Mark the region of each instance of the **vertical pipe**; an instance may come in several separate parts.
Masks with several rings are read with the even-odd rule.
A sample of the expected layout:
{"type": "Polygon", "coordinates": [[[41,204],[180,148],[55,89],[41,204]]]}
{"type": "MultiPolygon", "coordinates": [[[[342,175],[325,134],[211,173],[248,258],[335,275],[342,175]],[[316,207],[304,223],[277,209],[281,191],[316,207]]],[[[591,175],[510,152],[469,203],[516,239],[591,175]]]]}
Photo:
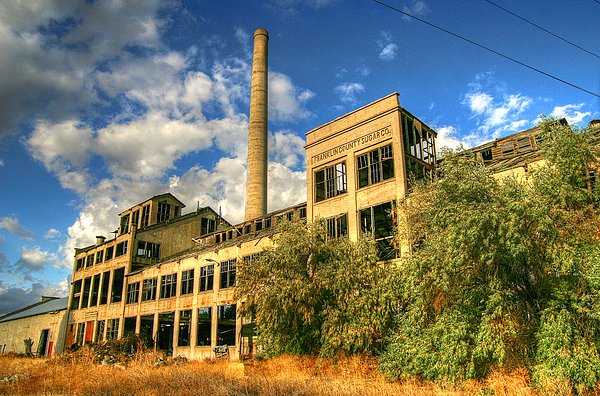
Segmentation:
{"type": "Polygon", "coordinates": [[[268,117],[268,32],[263,29],[257,29],[254,34],[254,50],[253,57],[249,123],[248,138],[248,150],[246,192],[245,220],[265,216],[267,208],[267,176],[268,142],[267,129],[268,117]]]}

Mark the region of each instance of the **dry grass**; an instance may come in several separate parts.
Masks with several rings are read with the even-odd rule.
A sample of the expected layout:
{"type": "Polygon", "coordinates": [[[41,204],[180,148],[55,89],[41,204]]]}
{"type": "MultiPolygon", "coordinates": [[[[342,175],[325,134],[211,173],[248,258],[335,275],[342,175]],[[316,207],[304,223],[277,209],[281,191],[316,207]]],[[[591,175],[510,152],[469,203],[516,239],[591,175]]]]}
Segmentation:
{"type": "Polygon", "coordinates": [[[158,354],[144,354],[122,366],[104,366],[93,363],[92,356],[83,352],[67,358],[45,360],[10,357],[0,357],[0,380],[13,376],[13,381],[0,381],[0,394],[23,395],[224,395],[416,395],[535,395],[524,372],[517,372],[510,375],[500,374],[492,375],[485,383],[469,382],[461,388],[442,388],[436,385],[409,381],[398,383],[387,382],[375,369],[376,359],[361,357],[351,357],[335,359],[317,359],[304,357],[286,356],[264,361],[246,363],[243,377],[238,366],[221,361],[194,361],[179,365],[154,366],[158,354]]]}

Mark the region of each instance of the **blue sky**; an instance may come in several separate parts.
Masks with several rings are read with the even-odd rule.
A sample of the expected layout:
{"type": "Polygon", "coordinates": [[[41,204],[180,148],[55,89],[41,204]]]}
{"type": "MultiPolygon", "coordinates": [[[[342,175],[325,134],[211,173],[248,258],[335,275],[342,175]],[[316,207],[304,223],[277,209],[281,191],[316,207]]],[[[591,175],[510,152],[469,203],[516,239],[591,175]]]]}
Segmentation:
{"type": "MultiPolygon", "coordinates": [[[[304,134],[311,129],[392,92],[399,91],[401,105],[439,131],[438,146],[474,145],[533,126],[541,114],[552,114],[583,126],[600,115],[598,98],[534,72],[368,0],[348,2],[331,0],[201,1],[59,1],[49,0],[41,2],[0,2],[0,197],[0,314],[39,300],[39,295],[66,295],[74,248],[92,244],[96,235],[111,236],[118,223],[117,213],[153,195],[170,191],[193,210],[198,203],[220,209],[233,222],[242,221],[250,74],[253,30],[260,27],[269,30],[270,106],[269,211],[305,201],[304,134]]],[[[485,1],[386,0],[389,4],[596,93],[600,93],[600,59],[527,24],[485,1]]],[[[552,1],[495,0],[498,4],[595,53],[600,53],[600,4],[594,0],[552,1]]]]}

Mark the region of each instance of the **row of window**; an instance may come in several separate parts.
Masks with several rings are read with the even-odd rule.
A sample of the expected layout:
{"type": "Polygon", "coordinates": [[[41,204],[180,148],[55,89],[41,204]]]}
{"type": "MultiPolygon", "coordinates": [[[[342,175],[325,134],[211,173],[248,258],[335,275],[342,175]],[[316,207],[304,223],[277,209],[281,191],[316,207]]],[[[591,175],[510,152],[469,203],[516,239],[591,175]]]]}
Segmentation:
{"type": "MultiPolygon", "coordinates": [[[[357,157],[358,188],[360,188],[386,180],[390,179],[394,177],[394,164],[392,146],[393,145],[389,144],[370,151],[357,157]]],[[[315,172],[315,202],[319,202],[347,192],[347,174],[345,160],[330,166],[326,167],[315,172]]]]}
{"type": "MultiPolygon", "coordinates": [[[[287,212],[276,216],[259,219],[251,223],[247,224],[216,234],[214,237],[217,244],[237,237],[242,235],[249,234],[253,232],[271,228],[272,227],[285,219],[286,220],[291,221],[294,217],[294,211],[289,211],[287,212]]],[[[304,207],[299,209],[297,215],[301,219],[306,218],[306,208],[304,207]]]]}
{"type": "MultiPolygon", "coordinates": [[[[359,221],[361,233],[366,234],[371,234],[375,240],[377,245],[380,257],[382,260],[394,258],[398,256],[398,250],[394,240],[394,231],[396,224],[396,213],[392,202],[387,202],[382,204],[360,210],[359,213],[359,221]]],[[[328,236],[330,238],[340,238],[348,235],[348,217],[346,213],[326,219],[328,236]]]]}
{"type": "Polygon", "coordinates": [[[85,257],[81,257],[76,260],[76,270],[80,270],[86,268],[99,264],[103,262],[108,261],[126,254],[128,251],[128,241],[125,241],[109,246],[102,250],[91,253],[85,257]]]}
{"type": "Polygon", "coordinates": [[[123,293],[125,268],[123,267],[112,271],[112,285],[109,291],[111,271],[107,271],[101,274],[97,274],[93,276],[73,282],[73,293],[71,297],[70,309],[81,309],[91,307],[98,305],[106,305],[109,301],[109,296],[111,303],[121,302],[123,293]]]}
{"type": "MultiPolygon", "coordinates": [[[[142,280],[140,288],[140,282],[129,283],[127,287],[127,295],[126,304],[132,304],[137,303],[141,300],[143,302],[156,300],[158,290],[158,298],[163,299],[177,296],[177,273],[172,274],[164,275],[160,277],[160,286],[158,283],[158,278],[151,278],[142,280]]],[[[219,288],[223,289],[234,287],[236,280],[236,271],[237,259],[231,259],[219,263],[220,271],[219,288]]],[[[199,280],[198,292],[204,292],[213,290],[214,286],[214,264],[199,267],[199,280]]],[[[185,295],[194,293],[195,279],[195,269],[190,269],[181,272],[181,277],[179,295],[185,295]]],[[[251,259],[255,256],[245,256],[243,260],[251,259]]]]}
{"type": "MultiPolygon", "coordinates": [[[[194,345],[199,346],[211,346],[213,342],[212,330],[213,326],[213,307],[202,307],[195,310],[183,310],[179,311],[179,320],[175,324],[175,312],[158,313],[158,323],[155,340],[154,333],[154,315],[140,315],[140,328],[136,329],[137,316],[125,318],[123,332],[124,334],[137,333],[147,346],[152,347],[155,343],[160,350],[171,350],[175,344],[174,335],[174,327],[178,327],[178,336],[175,345],[182,347],[194,345]],[[194,341],[192,331],[192,315],[195,311],[197,316],[196,336],[194,341]]],[[[119,338],[119,332],[120,318],[102,320],[78,323],[75,336],[75,342],[80,345],[84,343],[97,342],[119,338]],[[95,339],[92,339],[94,323],[96,327],[95,339]]],[[[220,346],[225,345],[231,346],[236,344],[236,320],[237,316],[235,304],[217,305],[216,345],[220,346]]]]}

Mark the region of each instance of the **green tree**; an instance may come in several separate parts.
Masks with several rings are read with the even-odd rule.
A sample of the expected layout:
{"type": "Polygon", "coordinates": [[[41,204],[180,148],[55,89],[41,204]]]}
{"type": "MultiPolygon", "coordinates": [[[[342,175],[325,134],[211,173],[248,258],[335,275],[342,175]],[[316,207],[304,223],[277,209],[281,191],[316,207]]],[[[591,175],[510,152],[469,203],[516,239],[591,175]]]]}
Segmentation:
{"type": "Polygon", "coordinates": [[[390,309],[394,297],[382,290],[388,272],[384,266],[377,264],[377,254],[374,242],[362,239],[355,243],[346,238],[328,239],[325,221],[317,221],[308,225],[298,222],[285,222],[280,224],[274,247],[267,249],[259,259],[241,266],[238,279],[237,298],[244,301],[242,312],[247,317],[252,316],[256,324],[260,343],[268,354],[273,355],[285,353],[332,355],[340,351],[352,353],[375,351],[382,341],[392,316],[390,309]]]}
{"type": "Polygon", "coordinates": [[[575,390],[593,386],[599,380],[600,366],[598,359],[598,256],[598,219],[588,165],[595,161],[594,147],[587,136],[553,120],[545,120],[541,125],[547,166],[532,171],[523,179],[509,178],[496,180],[479,161],[467,153],[447,153],[440,168],[442,177],[429,184],[419,184],[401,207],[401,240],[418,243],[419,249],[404,261],[400,268],[406,308],[397,318],[397,329],[382,357],[382,369],[394,378],[409,375],[452,382],[483,377],[494,367],[530,366],[539,384],[553,380],[549,373],[558,370],[560,380],[575,390]],[[566,352],[569,347],[581,350],[582,354],[566,352]],[[571,368],[586,366],[586,370],[578,371],[571,368]]]}

